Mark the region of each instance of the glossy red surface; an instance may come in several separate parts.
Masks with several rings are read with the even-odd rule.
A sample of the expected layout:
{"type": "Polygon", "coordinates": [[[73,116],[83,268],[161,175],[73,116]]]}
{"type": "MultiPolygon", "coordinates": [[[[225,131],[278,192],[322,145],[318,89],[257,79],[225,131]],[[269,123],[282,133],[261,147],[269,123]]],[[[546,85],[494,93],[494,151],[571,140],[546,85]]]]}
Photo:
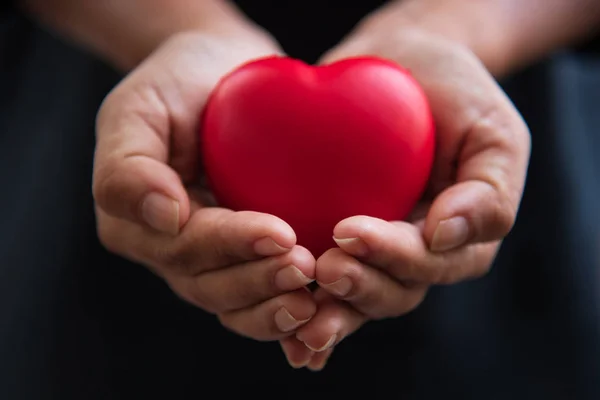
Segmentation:
{"type": "Polygon", "coordinates": [[[358,58],[341,61],[327,66],[311,66],[295,59],[274,57],[255,61],[244,65],[224,78],[214,90],[204,111],[201,129],[201,152],[208,181],[220,205],[237,210],[252,210],[274,214],[289,223],[296,231],[298,242],[318,256],[335,244],[332,239],[334,226],[342,219],[356,215],[367,215],[388,220],[402,220],[409,214],[423,193],[431,170],[434,154],[434,123],[425,95],[407,71],[393,63],[375,58],[358,58]]]}

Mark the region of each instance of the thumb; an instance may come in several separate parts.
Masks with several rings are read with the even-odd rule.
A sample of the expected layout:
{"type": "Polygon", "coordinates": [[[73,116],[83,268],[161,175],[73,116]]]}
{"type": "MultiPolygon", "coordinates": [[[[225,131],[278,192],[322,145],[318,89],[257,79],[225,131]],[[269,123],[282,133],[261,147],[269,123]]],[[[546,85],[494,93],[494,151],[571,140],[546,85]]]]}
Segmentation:
{"type": "Polygon", "coordinates": [[[432,251],[441,252],[448,251],[469,243],[484,243],[503,239],[511,230],[516,219],[524,186],[530,149],[530,137],[527,127],[516,111],[505,102],[499,101],[493,111],[481,117],[470,129],[464,140],[457,164],[456,183],[442,191],[434,200],[425,221],[424,235],[432,251]]]}
{"type": "Polygon", "coordinates": [[[216,77],[214,71],[208,76],[199,72],[198,63],[195,59],[201,52],[190,53],[189,36],[182,39],[177,37],[170,40],[136,69],[107,96],[97,116],[96,130],[97,134],[93,182],[93,193],[97,206],[110,216],[128,220],[150,227],[160,232],[175,235],[190,216],[190,202],[181,177],[187,182],[194,181],[197,167],[196,130],[197,120],[216,77]],[[196,71],[192,73],[185,72],[193,67],[196,71]]]}
{"type": "Polygon", "coordinates": [[[105,100],[97,118],[97,141],[94,168],[93,193],[98,207],[111,216],[137,222],[164,233],[175,235],[190,217],[190,201],[184,185],[195,181],[199,171],[198,152],[199,148],[198,121],[210,93],[220,78],[238,65],[250,59],[277,53],[271,42],[249,36],[241,41],[214,37],[200,33],[182,33],[170,39],[122,82],[105,100]]]}
{"type": "Polygon", "coordinates": [[[97,206],[111,216],[143,224],[163,233],[175,235],[189,217],[190,209],[189,200],[179,174],[169,166],[170,142],[169,114],[158,93],[160,88],[140,84],[135,73],[107,97],[100,110],[97,120],[97,135],[93,182],[93,193],[97,206]],[[142,87],[145,94],[141,97],[139,89],[131,90],[132,87],[142,87]]]}

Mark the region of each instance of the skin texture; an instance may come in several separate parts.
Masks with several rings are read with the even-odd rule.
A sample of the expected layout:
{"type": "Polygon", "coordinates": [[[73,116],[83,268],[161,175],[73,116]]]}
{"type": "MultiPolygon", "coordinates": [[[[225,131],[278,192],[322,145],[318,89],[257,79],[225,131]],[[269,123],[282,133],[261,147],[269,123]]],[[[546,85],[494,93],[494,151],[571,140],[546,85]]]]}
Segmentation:
{"type": "Polygon", "coordinates": [[[244,61],[281,52],[274,40],[224,1],[160,0],[105,1],[87,0],[25,0],[22,5],[39,21],[126,71],[134,69],[107,97],[98,116],[94,185],[100,240],[109,250],[147,266],[164,279],[180,297],[213,314],[229,329],[257,340],[280,340],[291,366],[322,370],[336,345],[369,320],[401,316],[417,307],[432,284],[448,284],[485,275],[503,237],[510,231],[519,205],[530,152],[529,134],[523,120],[491,77],[505,75],[554,49],[590,35],[598,25],[598,3],[587,0],[412,0],[393,2],[368,17],[341,44],[323,56],[322,64],[357,55],[374,55],[396,61],[411,69],[430,100],[438,131],[436,162],[427,194],[409,222],[389,222],[358,216],[341,221],[333,231],[339,246],[315,260],[306,250],[296,245],[295,233],[283,220],[264,214],[237,212],[211,206],[210,195],[191,185],[197,178],[196,130],[199,112],[218,79],[244,61]],[[304,288],[313,279],[320,285],[314,294],[304,288]]]}
{"type": "Polygon", "coordinates": [[[479,277],[486,273],[502,239],[509,233],[515,220],[527,171],[530,143],[528,129],[518,113],[479,60],[467,49],[438,35],[414,28],[389,33],[382,37],[365,31],[328,54],[322,62],[330,62],[357,54],[374,54],[400,62],[411,70],[429,98],[436,123],[438,145],[429,190],[409,222],[389,222],[367,217],[354,217],[341,221],[333,231],[340,247],[329,251],[317,260],[316,277],[320,287],[316,294],[319,310],[312,320],[302,327],[295,337],[284,340],[284,349],[294,364],[319,369],[326,357],[320,355],[316,361],[310,357],[334,346],[367,321],[399,316],[409,312],[419,305],[431,285],[450,284],[479,277]],[[302,352],[298,342],[303,342],[307,348],[302,352]]]}
{"type": "Polygon", "coordinates": [[[275,340],[288,336],[317,312],[311,294],[303,288],[315,278],[315,260],[308,251],[296,245],[296,234],[284,221],[270,215],[247,212],[237,212],[215,207],[206,207],[210,201],[203,191],[187,186],[197,181],[197,153],[189,150],[197,148],[197,113],[202,109],[210,91],[220,76],[250,57],[267,55],[276,50],[259,42],[246,41],[243,47],[197,33],[174,36],[124,80],[106,99],[98,115],[93,187],[97,208],[99,237],[109,250],[146,265],[166,281],[181,298],[217,316],[224,326],[242,335],[259,340],[275,340]]]}
{"type": "Polygon", "coordinates": [[[127,71],[135,67],[166,40],[176,34],[188,31],[198,31],[208,35],[227,39],[258,37],[277,46],[276,42],[264,31],[251,22],[226,0],[101,0],[20,0],[21,5],[39,21],[60,34],[67,39],[95,53],[120,70],[127,71]]]}
{"type": "Polygon", "coordinates": [[[600,2],[596,0],[494,0],[490,1],[470,0],[406,0],[391,2],[364,20],[362,25],[369,25],[369,29],[403,29],[411,26],[442,35],[446,38],[462,44],[474,52],[492,74],[498,77],[506,75],[536,60],[557,48],[570,45],[597,33],[600,27],[600,2]]]}

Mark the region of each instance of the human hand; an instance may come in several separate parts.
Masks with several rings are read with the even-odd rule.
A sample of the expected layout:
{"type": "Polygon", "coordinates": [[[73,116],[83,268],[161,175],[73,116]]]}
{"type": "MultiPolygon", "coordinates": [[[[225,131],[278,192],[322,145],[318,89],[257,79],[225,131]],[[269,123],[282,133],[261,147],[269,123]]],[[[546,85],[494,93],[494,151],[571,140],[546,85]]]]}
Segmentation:
{"type": "Polygon", "coordinates": [[[338,223],[333,232],[339,247],[328,251],[317,260],[316,277],[320,287],[315,294],[319,312],[294,336],[284,339],[281,343],[291,365],[319,370],[323,368],[334,346],[367,321],[400,316],[411,311],[421,303],[431,285],[450,284],[482,276],[488,271],[501,241],[510,231],[515,220],[524,185],[530,150],[530,139],[527,127],[517,111],[477,57],[466,47],[417,27],[402,29],[390,24],[366,24],[345,42],[325,55],[322,62],[327,63],[358,55],[374,55],[395,61],[409,69],[422,86],[430,102],[437,128],[437,145],[435,162],[427,194],[408,220],[388,222],[364,216],[351,217],[338,223]]]}
{"type": "Polygon", "coordinates": [[[108,95],[98,115],[93,187],[96,204],[98,233],[103,245],[113,252],[147,266],[164,279],[177,295],[208,312],[216,314],[224,326],[242,335],[259,340],[276,340],[291,335],[317,312],[314,300],[305,286],[315,278],[315,259],[307,250],[296,245],[295,234],[289,225],[274,216],[249,212],[237,212],[212,206],[210,196],[197,185],[199,175],[197,126],[201,111],[210,92],[221,76],[249,59],[277,53],[279,49],[269,41],[254,39],[249,35],[243,39],[219,38],[199,33],[184,33],[170,39],[134,71],[108,95]]]}

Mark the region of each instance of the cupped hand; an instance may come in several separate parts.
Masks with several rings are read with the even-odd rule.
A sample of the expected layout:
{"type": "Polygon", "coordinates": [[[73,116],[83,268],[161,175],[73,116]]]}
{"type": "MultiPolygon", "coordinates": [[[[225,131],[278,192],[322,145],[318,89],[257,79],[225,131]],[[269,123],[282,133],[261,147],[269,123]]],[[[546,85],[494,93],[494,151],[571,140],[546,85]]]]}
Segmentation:
{"type": "Polygon", "coordinates": [[[482,276],[488,271],[501,242],[513,226],[523,191],[530,151],[530,138],[527,126],[502,90],[475,55],[466,47],[420,28],[374,27],[361,30],[324,56],[323,63],[360,55],[373,55],[392,60],[409,69],[423,88],[430,102],[437,129],[435,163],[430,180],[429,191],[407,221],[385,221],[363,216],[352,217],[340,222],[333,233],[339,248],[329,250],[317,260],[316,271],[318,312],[296,335],[285,339],[282,346],[291,364],[298,367],[306,366],[316,370],[322,369],[330,355],[333,347],[367,321],[400,316],[416,308],[422,302],[430,285],[450,284],[482,276]]]}
{"type": "Polygon", "coordinates": [[[242,335],[259,340],[277,340],[291,335],[316,313],[316,304],[305,286],[315,278],[315,259],[307,250],[296,245],[296,237],[290,226],[274,216],[250,212],[237,212],[212,206],[210,195],[199,186],[198,133],[200,114],[213,87],[222,76],[240,64],[251,59],[276,53],[278,49],[268,41],[245,39],[218,38],[198,33],[178,34],[164,44],[108,95],[97,117],[97,144],[94,167],[93,192],[96,203],[98,233],[102,242],[110,251],[145,265],[165,280],[178,296],[218,317],[224,326],[242,335]]]}

